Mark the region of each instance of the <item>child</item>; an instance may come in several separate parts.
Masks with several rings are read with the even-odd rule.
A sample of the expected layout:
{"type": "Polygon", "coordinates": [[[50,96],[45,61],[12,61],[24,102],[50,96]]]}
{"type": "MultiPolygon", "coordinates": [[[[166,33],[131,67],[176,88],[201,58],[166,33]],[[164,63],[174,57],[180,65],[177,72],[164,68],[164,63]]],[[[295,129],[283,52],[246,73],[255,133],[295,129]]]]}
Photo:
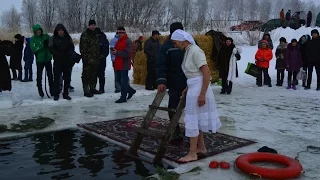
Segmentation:
{"type": "Polygon", "coordinates": [[[285,59],[286,69],[288,72],[288,85],[287,89],[291,89],[296,90],[297,78],[297,74],[299,70],[302,66],[303,65],[301,53],[298,43],[296,39],[292,39],[290,44],[288,44],[287,49],[285,56],[285,59]]]}
{"type": "Polygon", "coordinates": [[[284,72],[286,68],[285,63],[285,58],[284,60],[286,49],[287,51],[287,43],[285,38],[283,37],[280,38],[280,43],[276,50],[276,52],[275,54],[277,59],[276,60],[277,78],[277,82],[276,86],[282,86],[283,84],[284,76],[284,72]]]}
{"type": "Polygon", "coordinates": [[[34,59],[34,54],[31,49],[30,46],[30,38],[26,38],[26,46],[25,46],[23,59],[25,63],[24,69],[25,71],[25,76],[23,80],[20,81],[22,82],[26,82],[33,81],[33,74],[32,67],[34,59]]]}
{"type": "Polygon", "coordinates": [[[255,56],[256,64],[259,69],[259,73],[257,79],[257,83],[258,87],[262,87],[262,72],[264,75],[264,84],[270,86],[268,87],[272,87],[271,82],[271,80],[269,74],[268,75],[269,62],[272,60],[273,56],[272,50],[270,49],[268,45],[268,41],[262,40],[261,43],[261,48],[258,49],[255,56]]]}

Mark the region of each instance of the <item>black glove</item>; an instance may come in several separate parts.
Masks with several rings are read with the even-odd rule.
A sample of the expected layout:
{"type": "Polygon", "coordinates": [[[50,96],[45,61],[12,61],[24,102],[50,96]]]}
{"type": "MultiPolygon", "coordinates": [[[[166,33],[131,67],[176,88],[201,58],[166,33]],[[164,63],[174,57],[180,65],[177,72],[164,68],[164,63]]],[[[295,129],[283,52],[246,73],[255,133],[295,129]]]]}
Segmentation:
{"type": "Polygon", "coordinates": [[[235,54],[236,59],[239,61],[241,59],[241,55],[239,54],[235,54]]]}
{"type": "Polygon", "coordinates": [[[49,40],[47,38],[46,41],[45,39],[43,43],[45,48],[48,48],[49,44],[49,40]]]}

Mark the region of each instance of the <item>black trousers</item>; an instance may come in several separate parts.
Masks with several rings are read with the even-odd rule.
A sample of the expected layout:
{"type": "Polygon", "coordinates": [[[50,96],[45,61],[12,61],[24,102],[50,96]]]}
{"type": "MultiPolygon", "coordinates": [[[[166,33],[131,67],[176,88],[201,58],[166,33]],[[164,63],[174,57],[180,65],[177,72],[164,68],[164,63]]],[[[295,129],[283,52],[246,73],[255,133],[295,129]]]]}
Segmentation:
{"type": "Polygon", "coordinates": [[[63,78],[64,82],[63,87],[63,93],[64,95],[68,95],[69,94],[69,90],[71,79],[71,67],[70,63],[63,60],[59,61],[54,61],[53,72],[54,72],[54,76],[53,91],[54,96],[58,96],[60,93],[60,78],[63,73],[63,78]]]}
{"type": "Polygon", "coordinates": [[[288,71],[288,86],[291,85],[296,85],[297,80],[297,76],[298,72],[296,71],[288,71]]]}
{"type": "Polygon", "coordinates": [[[262,85],[262,75],[263,73],[264,83],[266,85],[270,85],[271,83],[271,79],[268,73],[268,68],[263,68],[259,67],[258,70],[257,85],[262,85]]]}
{"type": "Polygon", "coordinates": [[[310,87],[311,85],[312,80],[313,68],[315,67],[316,72],[317,76],[317,86],[319,89],[320,85],[320,66],[310,65],[308,67],[308,73],[307,86],[310,87]]]}
{"type": "Polygon", "coordinates": [[[155,89],[157,88],[156,81],[155,67],[156,63],[154,60],[147,60],[147,73],[145,87],[147,89],[155,89]]]}
{"type": "Polygon", "coordinates": [[[50,90],[50,95],[52,92],[53,83],[53,79],[52,66],[51,61],[47,61],[49,62],[38,62],[36,63],[37,67],[37,86],[38,88],[42,88],[42,76],[44,68],[46,69],[48,79],[50,90]]]}
{"type": "MultiPolygon", "coordinates": [[[[182,94],[183,90],[171,89],[169,89],[169,93],[168,91],[169,97],[168,108],[176,109],[180,101],[180,98],[182,94]]],[[[170,120],[173,118],[174,114],[173,112],[168,112],[170,120]]],[[[175,133],[180,133],[180,128],[178,124],[176,127],[175,133]]]]}
{"type": "Polygon", "coordinates": [[[284,79],[285,73],[285,69],[277,69],[277,84],[282,84],[284,79]]]}
{"type": "Polygon", "coordinates": [[[98,75],[99,83],[99,89],[100,91],[104,91],[105,87],[105,74],[106,64],[106,60],[107,59],[104,58],[100,59],[100,62],[97,77],[98,75]]]}

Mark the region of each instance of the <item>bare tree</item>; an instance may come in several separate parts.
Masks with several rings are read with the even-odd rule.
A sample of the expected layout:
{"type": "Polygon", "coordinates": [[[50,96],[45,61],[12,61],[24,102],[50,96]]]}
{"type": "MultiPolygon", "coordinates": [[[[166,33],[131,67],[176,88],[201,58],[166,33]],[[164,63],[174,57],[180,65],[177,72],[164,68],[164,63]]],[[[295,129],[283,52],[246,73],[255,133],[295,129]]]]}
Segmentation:
{"type": "Polygon", "coordinates": [[[20,31],[21,29],[21,15],[13,5],[12,8],[8,10],[3,12],[1,18],[2,23],[5,27],[5,29],[9,32],[13,32],[15,33],[20,31]]]}
{"type": "Polygon", "coordinates": [[[260,8],[259,13],[260,11],[259,17],[258,19],[263,21],[267,21],[270,17],[270,16],[272,5],[271,1],[269,0],[265,1],[267,0],[260,0],[259,3],[259,10],[260,8]]]}
{"type": "Polygon", "coordinates": [[[54,21],[56,10],[56,4],[55,0],[39,0],[39,21],[43,27],[45,31],[50,32],[52,32],[54,27],[54,21]]]}
{"type": "Polygon", "coordinates": [[[37,0],[23,0],[22,3],[22,20],[25,25],[26,25],[29,30],[32,30],[32,26],[36,23],[37,19],[36,13],[37,11],[37,0]]]}

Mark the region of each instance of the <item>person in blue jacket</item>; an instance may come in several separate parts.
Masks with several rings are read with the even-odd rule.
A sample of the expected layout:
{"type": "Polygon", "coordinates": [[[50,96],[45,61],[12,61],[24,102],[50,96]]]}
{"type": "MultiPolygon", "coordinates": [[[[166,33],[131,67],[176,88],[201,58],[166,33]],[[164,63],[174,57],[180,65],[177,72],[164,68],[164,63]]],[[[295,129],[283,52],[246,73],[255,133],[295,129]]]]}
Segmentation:
{"type": "MultiPolygon", "coordinates": [[[[115,93],[119,93],[121,92],[121,88],[120,84],[115,80],[117,79],[116,76],[115,69],[114,72],[114,79],[115,93]]],[[[120,37],[116,34],[112,40],[110,42],[110,49],[113,49],[115,46],[119,38],[120,37]]],[[[115,60],[115,55],[111,53],[110,56],[111,54],[111,58],[112,64],[113,64],[115,60]]]]}
{"type": "Polygon", "coordinates": [[[25,75],[24,79],[20,81],[22,82],[26,82],[33,81],[33,71],[32,67],[34,60],[34,54],[31,49],[30,44],[30,38],[26,38],[26,45],[24,49],[24,54],[23,59],[25,63],[24,67],[25,75]]]}

